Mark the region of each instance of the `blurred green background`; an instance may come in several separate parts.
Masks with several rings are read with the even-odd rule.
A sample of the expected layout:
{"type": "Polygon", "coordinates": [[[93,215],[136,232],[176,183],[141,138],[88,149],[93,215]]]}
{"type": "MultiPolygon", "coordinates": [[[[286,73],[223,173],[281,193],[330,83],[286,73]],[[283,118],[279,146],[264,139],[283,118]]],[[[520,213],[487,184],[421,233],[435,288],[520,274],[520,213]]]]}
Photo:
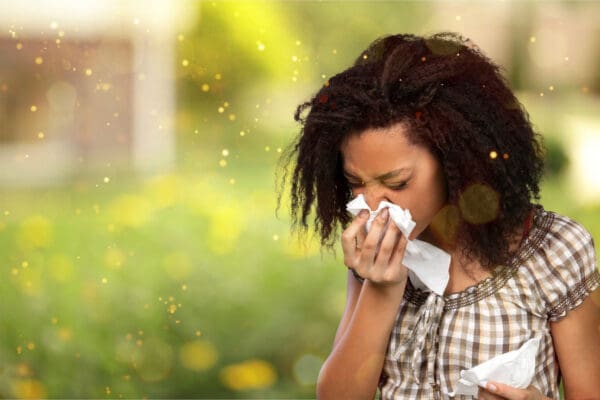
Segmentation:
{"type": "Polygon", "coordinates": [[[345,301],[345,271],[340,256],[321,251],[311,236],[300,242],[290,235],[286,198],[278,218],[275,214],[277,161],[300,128],[292,122],[296,105],[305,100],[332,75],[349,66],[360,51],[379,35],[401,32],[424,34],[445,30],[461,31],[501,65],[548,147],[548,170],[541,199],[546,208],[572,216],[600,239],[600,182],[597,176],[600,147],[600,33],[595,21],[600,15],[600,2],[192,2],[141,1],[76,3],[65,0],[50,7],[41,2],[3,7],[0,67],[0,170],[0,398],[313,398],[317,373],[329,350],[345,301]],[[72,98],[73,117],[62,125],[52,118],[54,98],[49,87],[59,91],[62,104],[72,98]],[[159,42],[165,69],[153,73],[152,45],[159,42]],[[172,107],[146,109],[143,102],[172,97],[172,107]],[[174,144],[139,150],[154,134],[174,144]],[[64,169],[44,160],[49,153],[59,159],[74,158],[64,169]],[[87,25],[103,18],[117,25],[95,31],[87,25]],[[163,82],[166,95],[143,93],[156,82],[163,82]],[[149,168],[138,160],[155,153],[160,155],[149,168]],[[127,126],[141,126],[148,137],[132,135],[127,126]],[[118,102],[127,103],[120,112],[102,113],[118,102]],[[143,124],[158,114],[159,121],[151,130],[143,124]],[[60,137],[60,152],[48,144],[60,137]],[[68,84],[56,89],[57,76],[68,84]]]}

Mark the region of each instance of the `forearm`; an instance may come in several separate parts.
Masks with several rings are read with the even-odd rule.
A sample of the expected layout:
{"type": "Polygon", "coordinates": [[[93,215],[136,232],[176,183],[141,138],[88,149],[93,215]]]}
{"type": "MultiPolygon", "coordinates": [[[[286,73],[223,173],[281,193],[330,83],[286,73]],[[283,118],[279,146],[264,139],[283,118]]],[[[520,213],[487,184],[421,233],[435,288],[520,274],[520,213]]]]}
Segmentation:
{"type": "Polygon", "coordinates": [[[404,293],[404,283],[392,286],[379,286],[367,280],[363,286],[351,320],[329,357],[321,369],[317,386],[317,395],[319,399],[372,399],[375,395],[385,356],[390,334],[404,293]]]}

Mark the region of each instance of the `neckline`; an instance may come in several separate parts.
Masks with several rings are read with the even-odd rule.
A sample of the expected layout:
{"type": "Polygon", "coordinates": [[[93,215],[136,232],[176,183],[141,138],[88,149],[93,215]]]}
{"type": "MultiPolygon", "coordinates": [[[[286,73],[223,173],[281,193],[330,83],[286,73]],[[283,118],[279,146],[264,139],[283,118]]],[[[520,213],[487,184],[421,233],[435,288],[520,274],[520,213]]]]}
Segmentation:
{"type": "MultiPolygon", "coordinates": [[[[444,310],[451,310],[470,305],[497,292],[516,272],[521,264],[527,260],[533,254],[547,234],[554,220],[554,214],[546,212],[541,205],[535,205],[533,209],[533,218],[529,231],[525,236],[518,251],[506,265],[499,265],[494,268],[491,275],[473,285],[468,287],[461,291],[442,296],[444,300],[444,310]]],[[[406,286],[404,297],[407,301],[419,306],[424,303],[430,292],[415,288],[409,281],[406,286]]]]}

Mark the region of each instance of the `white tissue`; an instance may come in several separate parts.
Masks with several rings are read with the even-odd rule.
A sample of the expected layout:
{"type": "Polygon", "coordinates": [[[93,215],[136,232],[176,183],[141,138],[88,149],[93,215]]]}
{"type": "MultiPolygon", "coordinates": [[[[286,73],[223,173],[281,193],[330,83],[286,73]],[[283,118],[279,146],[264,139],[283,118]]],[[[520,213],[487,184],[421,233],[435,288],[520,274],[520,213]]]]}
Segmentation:
{"type": "MultiPolygon", "coordinates": [[[[409,270],[409,277],[413,285],[418,288],[432,291],[441,296],[448,284],[449,276],[450,255],[441,249],[426,242],[419,240],[409,240],[407,245],[403,261],[403,263],[409,270]]],[[[410,212],[392,203],[384,201],[380,203],[375,211],[371,210],[364,199],[364,195],[361,194],[347,204],[346,208],[351,214],[356,215],[363,209],[370,211],[370,216],[365,228],[369,231],[372,223],[380,210],[387,207],[389,211],[390,218],[398,227],[404,236],[408,238],[416,224],[412,219],[410,212]]]]}
{"type": "Polygon", "coordinates": [[[530,385],[534,375],[535,369],[535,360],[541,338],[537,337],[529,340],[525,343],[517,350],[502,354],[480,364],[468,370],[462,370],[456,388],[453,395],[472,395],[476,396],[478,392],[478,386],[485,387],[488,381],[494,381],[508,385],[512,387],[522,389],[526,388],[530,385]]]}

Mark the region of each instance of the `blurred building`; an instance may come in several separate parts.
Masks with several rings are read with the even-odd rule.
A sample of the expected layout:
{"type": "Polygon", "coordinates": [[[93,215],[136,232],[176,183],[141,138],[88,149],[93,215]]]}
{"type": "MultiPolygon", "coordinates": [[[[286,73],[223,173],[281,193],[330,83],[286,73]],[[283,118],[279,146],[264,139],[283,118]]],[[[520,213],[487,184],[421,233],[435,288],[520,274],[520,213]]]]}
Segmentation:
{"type": "Polygon", "coordinates": [[[177,35],[195,20],[197,7],[189,1],[150,0],[146,1],[122,0],[29,0],[21,2],[0,2],[0,185],[29,185],[57,183],[79,171],[114,165],[130,165],[138,171],[147,172],[168,168],[175,159],[174,115],[175,101],[175,46],[177,35]]]}

